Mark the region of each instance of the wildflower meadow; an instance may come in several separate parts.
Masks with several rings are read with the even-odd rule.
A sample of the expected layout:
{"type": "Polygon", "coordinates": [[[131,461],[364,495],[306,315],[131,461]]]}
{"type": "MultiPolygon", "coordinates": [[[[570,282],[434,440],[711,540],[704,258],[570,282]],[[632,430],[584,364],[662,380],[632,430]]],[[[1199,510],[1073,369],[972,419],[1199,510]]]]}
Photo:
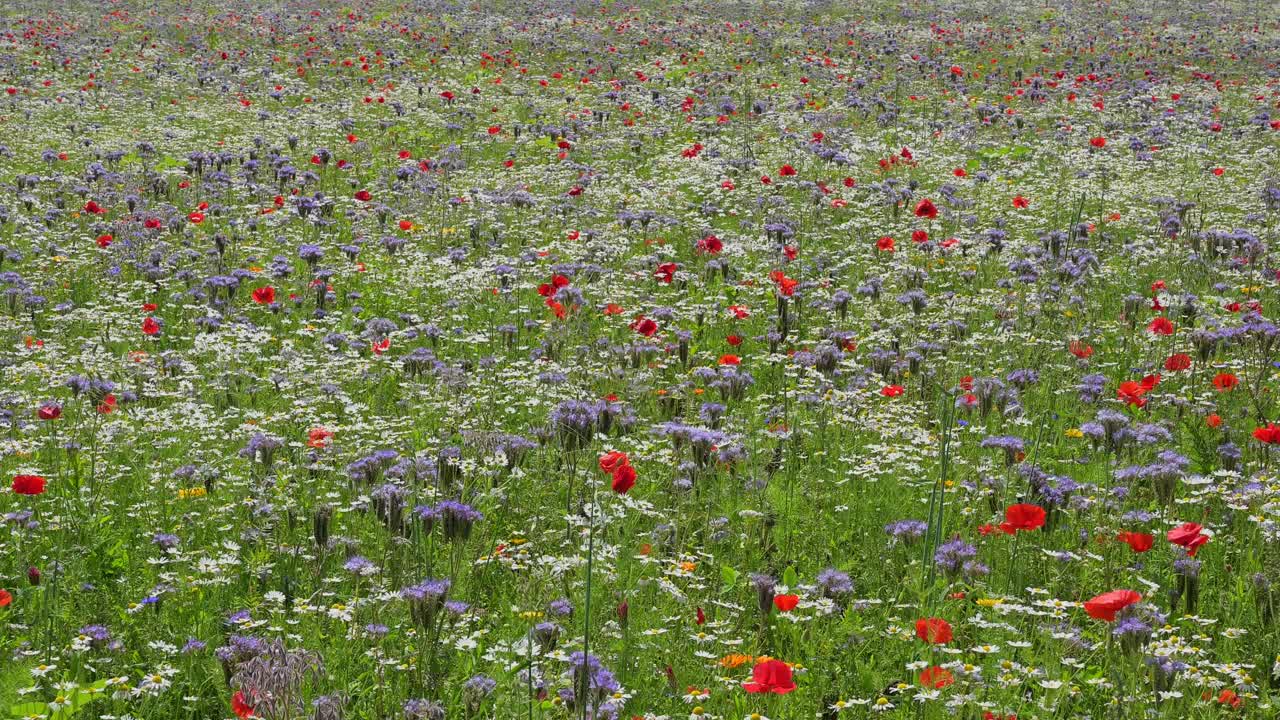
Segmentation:
{"type": "Polygon", "coordinates": [[[729,0],[368,0],[15,0],[0,4],[0,718],[127,720],[1114,720],[1280,718],[1280,9],[1265,1],[729,0]]]}

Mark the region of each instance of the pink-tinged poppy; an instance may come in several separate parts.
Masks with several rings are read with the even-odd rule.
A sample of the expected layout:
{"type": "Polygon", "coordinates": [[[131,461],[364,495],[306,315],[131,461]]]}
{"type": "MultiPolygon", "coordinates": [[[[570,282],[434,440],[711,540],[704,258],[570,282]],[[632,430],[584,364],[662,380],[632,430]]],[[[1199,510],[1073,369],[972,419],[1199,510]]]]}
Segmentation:
{"type": "Polygon", "coordinates": [[[792,670],[786,663],[779,660],[771,659],[756,664],[753,668],[752,675],[752,681],[743,684],[743,688],[749,693],[765,693],[786,694],[795,690],[796,686],[793,680],[792,670]]]}
{"type": "Polygon", "coordinates": [[[1084,603],[1084,608],[1090,617],[1112,623],[1116,618],[1118,612],[1142,600],[1141,594],[1131,590],[1114,590],[1098,595],[1084,603]]]}

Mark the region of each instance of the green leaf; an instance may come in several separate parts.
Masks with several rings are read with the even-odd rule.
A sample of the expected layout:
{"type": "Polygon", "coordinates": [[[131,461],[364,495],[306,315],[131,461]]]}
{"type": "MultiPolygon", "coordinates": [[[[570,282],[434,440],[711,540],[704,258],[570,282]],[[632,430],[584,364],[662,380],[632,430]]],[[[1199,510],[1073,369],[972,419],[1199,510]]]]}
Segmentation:
{"type": "Polygon", "coordinates": [[[34,715],[44,716],[48,714],[48,707],[44,703],[32,702],[11,706],[10,711],[11,715],[18,718],[34,715]]]}
{"type": "Polygon", "coordinates": [[[735,585],[739,576],[739,572],[728,566],[721,566],[721,571],[722,579],[726,587],[731,587],[735,585]]]}
{"type": "Polygon", "coordinates": [[[784,585],[792,589],[798,585],[798,575],[794,567],[795,566],[789,566],[784,572],[782,580],[784,585]]]}

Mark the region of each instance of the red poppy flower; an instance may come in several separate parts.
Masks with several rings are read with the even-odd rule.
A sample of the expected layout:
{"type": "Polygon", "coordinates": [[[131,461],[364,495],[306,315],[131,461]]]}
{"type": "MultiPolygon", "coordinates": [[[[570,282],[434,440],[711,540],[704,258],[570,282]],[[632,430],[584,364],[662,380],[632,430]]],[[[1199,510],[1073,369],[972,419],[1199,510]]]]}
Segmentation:
{"type": "Polygon", "coordinates": [[[721,240],[714,235],[708,235],[697,242],[697,250],[703,253],[714,255],[720,253],[723,249],[723,244],[721,240]]]}
{"type": "Polygon", "coordinates": [[[928,241],[929,237],[927,232],[923,230],[917,229],[912,232],[911,237],[912,241],[918,244],[920,244],[928,241]]]}
{"type": "Polygon", "coordinates": [[[1191,522],[1187,522],[1167,532],[1166,537],[1172,543],[1186,549],[1189,555],[1194,557],[1199,547],[1208,542],[1209,537],[1202,532],[1204,526],[1191,522]]]}
{"type": "Polygon", "coordinates": [[[967,171],[963,168],[958,167],[953,170],[953,175],[958,178],[962,178],[967,177],[967,171]]]}
{"type": "Polygon", "coordinates": [[[1081,359],[1089,359],[1094,353],[1094,349],[1090,346],[1078,340],[1073,340],[1068,344],[1068,349],[1071,354],[1081,359]]]}
{"type": "Polygon", "coordinates": [[[265,286],[254,289],[252,293],[252,298],[255,303],[262,305],[266,305],[275,301],[275,289],[271,286],[265,286]]]}
{"type": "Polygon", "coordinates": [[[658,332],[658,326],[656,322],[651,319],[642,316],[630,324],[631,329],[646,337],[652,337],[658,332]]]}
{"type": "Polygon", "coordinates": [[[954,675],[948,670],[938,666],[931,666],[922,671],[919,677],[919,684],[923,687],[931,689],[940,689],[948,686],[954,684],[954,675]]]}
{"type": "Polygon", "coordinates": [[[1126,531],[1122,531],[1116,536],[1117,541],[1124,543],[1130,546],[1133,551],[1137,553],[1144,553],[1148,551],[1153,547],[1154,537],[1150,534],[1126,531]]]}
{"type": "Polygon", "coordinates": [[[1046,512],[1042,507],[1031,504],[1015,504],[1008,507],[1005,514],[1005,522],[1000,524],[1000,529],[1007,534],[1014,534],[1019,531],[1038,529],[1045,524],[1046,512]]]}
{"type": "Polygon", "coordinates": [[[12,601],[12,595],[8,592],[0,588],[0,608],[6,607],[10,605],[12,601]]]}
{"type": "Polygon", "coordinates": [[[598,461],[601,471],[611,474],[621,467],[629,465],[629,458],[626,453],[619,451],[611,451],[601,456],[598,461]]]}
{"type": "Polygon", "coordinates": [[[1227,705],[1234,709],[1238,708],[1244,703],[1236,692],[1230,689],[1223,689],[1217,698],[1216,702],[1223,705],[1227,705]]]}
{"type": "Polygon", "coordinates": [[[333,437],[333,433],[322,427],[317,427],[309,430],[308,437],[307,446],[316,449],[324,448],[327,444],[329,439],[333,437]]]}
{"type": "Polygon", "coordinates": [[[1152,320],[1147,329],[1153,334],[1160,335],[1172,335],[1175,329],[1173,323],[1166,317],[1161,316],[1152,320]]]}
{"type": "Polygon", "coordinates": [[[204,214],[200,212],[193,212],[188,215],[188,220],[194,224],[199,224],[203,222],[205,218],[204,214]]]}
{"type": "Polygon", "coordinates": [[[253,707],[247,703],[243,692],[237,691],[232,697],[231,702],[232,708],[235,715],[242,720],[249,718],[253,715],[253,707]]]}
{"type": "Polygon", "coordinates": [[[1280,427],[1274,423],[1270,423],[1264,427],[1259,427],[1254,430],[1252,434],[1255,439],[1265,444],[1274,445],[1280,445],[1280,427]]]}
{"type": "Polygon", "coordinates": [[[881,389],[880,393],[886,397],[897,397],[902,395],[905,391],[904,387],[899,385],[889,385],[881,389]]]}
{"type": "MultiPolygon", "coordinates": [[[[1213,413],[1206,417],[1205,422],[1208,427],[1217,429],[1216,428],[1220,427],[1222,423],[1222,419],[1220,415],[1213,413]]],[[[1257,436],[1255,430],[1255,438],[1257,436]]],[[[1258,429],[1262,431],[1262,428],[1258,429]]]]}
{"type": "Polygon", "coordinates": [[[795,176],[797,172],[792,166],[788,164],[784,164],[779,170],[779,175],[785,177],[791,176],[795,176]]]}
{"type": "Polygon", "coordinates": [[[1096,136],[1098,137],[1093,137],[1090,141],[1090,145],[1095,148],[1104,148],[1107,142],[1105,138],[1100,136],[1096,136]]]}
{"type": "Polygon", "coordinates": [[[797,689],[792,677],[792,669],[784,662],[775,659],[771,659],[756,664],[753,668],[752,675],[752,681],[743,684],[743,688],[749,693],[765,693],[786,694],[797,689]]]}
{"type": "Polygon", "coordinates": [[[61,416],[62,412],[61,406],[54,404],[46,404],[39,407],[37,411],[37,416],[40,420],[45,421],[56,420],[61,416]]]}
{"type": "Polygon", "coordinates": [[[117,400],[114,394],[107,394],[97,406],[96,408],[97,412],[104,415],[111,414],[114,410],[117,404],[117,400]]]}
{"type": "Polygon", "coordinates": [[[776,285],[780,294],[786,297],[792,296],[796,287],[800,282],[787,276],[781,270],[775,270],[770,272],[770,278],[776,285]]]}
{"type": "Polygon", "coordinates": [[[1146,401],[1143,395],[1158,385],[1161,378],[1157,375],[1150,375],[1143,378],[1142,382],[1126,381],[1121,383],[1117,390],[1117,398],[1124,400],[1127,404],[1134,405],[1140,408],[1145,406],[1146,401]]]}
{"type": "Polygon", "coordinates": [[[144,319],[141,327],[142,331],[145,335],[152,336],[159,334],[160,330],[160,326],[157,320],[152,317],[148,317],[144,319]]]}
{"type": "Polygon", "coordinates": [[[1229,391],[1238,386],[1239,382],[1237,377],[1230,373],[1218,373],[1214,378],[1212,382],[1219,392],[1224,392],[1229,391]]]}
{"type": "Polygon", "coordinates": [[[729,354],[721,355],[718,361],[718,365],[739,365],[741,361],[737,355],[729,354]]]}
{"type": "Polygon", "coordinates": [[[364,202],[369,202],[372,198],[371,193],[367,190],[361,190],[354,193],[354,198],[358,200],[364,202]]]}
{"type": "Polygon", "coordinates": [[[615,469],[612,475],[612,481],[611,486],[613,491],[620,494],[626,494],[634,485],[637,478],[637,473],[634,468],[629,465],[624,465],[615,469]]]}
{"type": "Polygon", "coordinates": [[[20,495],[27,495],[31,496],[43,494],[46,488],[46,478],[36,475],[14,475],[11,487],[13,492],[20,495]]]}
{"type": "Polygon", "coordinates": [[[104,234],[97,237],[95,243],[101,248],[106,248],[110,246],[115,238],[110,234],[104,234]]]}
{"type": "Polygon", "coordinates": [[[678,268],[675,263],[670,262],[659,265],[654,275],[662,282],[669,284],[672,282],[674,274],[678,268]]]}
{"type": "Polygon", "coordinates": [[[1191,358],[1185,354],[1180,353],[1171,355],[1167,358],[1164,364],[1165,371],[1176,372],[1188,369],[1191,365],[1191,358]]]}
{"type": "Polygon", "coordinates": [[[743,341],[743,338],[737,335],[730,335],[726,337],[726,342],[732,346],[737,347],[741,345],[743,341]]]}
{"type": "Polygon", "coordinates": [[[937,217],[938,211],[934,203],[928,198],[924,198],[919,201],[915,208],[914,212],[917,217],[929,219],[933,219],[937,217]]]}
{"type": "Polygon", "coordinates": [[[1026,198],[1020,195],[1016,195],[1012,201],[1013,207],[1020,209],[1024,209],[1029,207],[1029,199],[1026,198]]]}
{"type": "Polygon", "coordinates": [[[799,601],[799,595],[789,594],[787,595],[777,595],[774,599],[774,606],[781,612],[789,612],[795,609],[799,601]]]}
{"type": "Polygon", "coordinates": [[[1108,622],[1114,621],[1118,612],[1123,609],[1142,600],[1140,593],[1130,590],[1115,590],[1101,594],[1084,603],[1084,608],[1090,617],[1108,622]]]}
{"type": "Polygon", "coordinates": [[[876,242],[877,249],[884,252],[894,252],[895,248],[895,242],[893,238],[889,236],[883,236],[876,242]]]}
{"type": "Polygon", "coordinates": [[[953,640],[953,633],[951,625],[943,619],[934,617],[918,619],[915,626],[917,637],[928,644],[945,644],[953,640]]]}

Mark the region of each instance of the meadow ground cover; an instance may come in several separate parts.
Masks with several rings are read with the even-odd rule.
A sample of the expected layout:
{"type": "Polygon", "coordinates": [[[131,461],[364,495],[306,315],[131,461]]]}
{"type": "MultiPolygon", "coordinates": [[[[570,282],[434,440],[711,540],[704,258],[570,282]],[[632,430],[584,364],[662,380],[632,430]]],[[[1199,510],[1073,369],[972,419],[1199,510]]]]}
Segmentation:
{"type": "Polygon", "coordinates": [[[899,718],[977,720],[1276,717],[1280,674],[1280,328],[1280,11],[1266,3],[994,2],[573,3],[333,2],[26,2],[0,7],[0,716],[59,719],[482,720],[899,718]]]}

